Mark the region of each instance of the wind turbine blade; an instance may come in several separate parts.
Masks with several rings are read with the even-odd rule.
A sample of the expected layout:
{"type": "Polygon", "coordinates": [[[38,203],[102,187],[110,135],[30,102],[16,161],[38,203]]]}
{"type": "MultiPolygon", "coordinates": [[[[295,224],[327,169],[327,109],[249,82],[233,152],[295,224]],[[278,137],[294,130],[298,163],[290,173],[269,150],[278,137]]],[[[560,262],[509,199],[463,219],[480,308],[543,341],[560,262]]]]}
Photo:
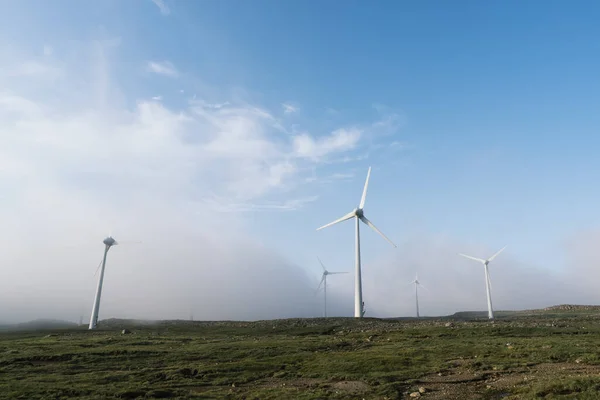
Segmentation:
{"type": "Polygon", "coordinates": [[[420,283],[417,284],[424,289],[429,291],[429,289],[426,289],[428,288],[424,286],[420,283]]]}
{"type": "Polygon", "coordinates": [[[369,167],[367,176],[364,187],[360,203],[359,208],[361,209],[363,208],[365,203],[368,186],[369,180],[370,179],[371,167],[369,167]]]}
{"type": "Polygon", "coordinates": [[[328,272],[329,275],[334,274],[346,274],[349,272],[328,272]]]}
{"type": "Polygon", "coordinates": [[[499,255],[507,246],[504,246],[503,248],[489,258],[488,257],[488,261],[491,261],[499,255]]]}
{"type": "Polygon", "coordinates": [[[344,221],[349,219],[355,216],[355,212],[353,211],[336,220],[318,228],[317,227],[317,231],[333,225],[344,221]]]}
{"type": "Polygon", "coordinates": [[[317,255],[317,258],[321,265],[324,272],[326,271],[326,268],[323,263],[317,255]]]}
{"type": "Polygon", "coordinates": [[[94,278],[96,276],[102,264],[102,259],[99,264],[98,265],[98,266],[94,274],[94,278]]]}
{"type": "Polygon", "coordinates": [[[323,275],[318,287],[317,288],[315,292],[315,294],[318,293],[319,289],[320,291],[321,286],[323,283],[325,279],[325,275],[323,275]]]}
{"type": "Polygon", "coordinates": [[[477,261],[481,263],[485,263],[485,260],[478,258],[470,256],[460,253],[458,255],[472,260],[477,261]]]}
{"type": "Polygon", "coordinates": [[[360,220],[367,225],[377,232],[380,235],[394,247],[397,247],[393,242],[382,233],[379,229],[374,226],[374,224],[363,215],[363,216],[360,217],[360,220]]]}

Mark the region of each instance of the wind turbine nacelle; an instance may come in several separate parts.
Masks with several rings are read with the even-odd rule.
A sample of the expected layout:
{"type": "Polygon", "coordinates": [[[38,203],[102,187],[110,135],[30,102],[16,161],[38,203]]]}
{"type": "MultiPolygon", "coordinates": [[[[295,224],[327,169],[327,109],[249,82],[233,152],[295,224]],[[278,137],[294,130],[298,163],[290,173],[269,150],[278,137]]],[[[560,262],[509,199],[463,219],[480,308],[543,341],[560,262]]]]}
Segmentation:
{"type": "Polygon", "coordinates": [[[358,208],[356,208],[355,211],[355,215],[360,218],[361,217],[365,214],[364,213],[362,209],[358,208]]]}
{"type": "Polygon", "coordinates": [[[111,237],[108,237],[104,239],[103,242],[106,246],[112,246],[116,244],[116,240],[111,237]]]}

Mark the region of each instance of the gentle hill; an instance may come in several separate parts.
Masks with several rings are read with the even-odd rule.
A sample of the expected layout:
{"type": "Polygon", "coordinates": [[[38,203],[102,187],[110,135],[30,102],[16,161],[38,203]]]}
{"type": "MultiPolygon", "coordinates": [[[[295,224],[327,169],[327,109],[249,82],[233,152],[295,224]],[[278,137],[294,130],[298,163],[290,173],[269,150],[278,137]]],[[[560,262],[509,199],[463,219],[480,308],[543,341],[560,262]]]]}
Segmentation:
{"type": "Polygon", "coordinates": [[[29,321],[27,322],[9,325],[0,325],[0,330],[21,331],[31,331],[46,330],[65,329],[78,327],[78,324],[72,322],[60,320],[44,319],[39,319],[37,320],[29,321]]]}
{"type": "Polygon", "coordinates": [[[545,308],[540,311],[550,311],[554,312],[558,311],[569,312],[600,312],[600,306],[596,305],[578,305],[565,304],[561,305],[558,305],[545,308]]]}
{"type": "MultiPolygon", "coordinates": [[[[285,331],[290,329],[305,328],[309,330],[329,324],[351,328],[358,321],[351,317],[334,317],[330,318],[296,318],[254,321],[209,321],[165,320],[109,319],[99,321],[98,329],[103,330],[116,330],[133,327],[175,330],[185,329],[193,327],[251,328],[256,329],[285,331]]],[[[589,315],[600,314],[600,305],[582,305],[564,304],[547,307],[542,309],[524,310],[499,310],[494,312],[496,319],[533,318],[573,318],[579,315],[589,315]]],[[[403,322],[418,321],[424,322],[461,321],[468,321],[487,320],[487,311],[460,311],[448,316],[426,316],[418,319],[414,317],[364,318],[363,323],[367,321],[377,325],[395,322],[403,322]]],[[[0,331],[31,331],[82,328],[77,324],[69,321],[45,319],[39,319],[23,323],[15,324],[0,323],[0,331]]]]}

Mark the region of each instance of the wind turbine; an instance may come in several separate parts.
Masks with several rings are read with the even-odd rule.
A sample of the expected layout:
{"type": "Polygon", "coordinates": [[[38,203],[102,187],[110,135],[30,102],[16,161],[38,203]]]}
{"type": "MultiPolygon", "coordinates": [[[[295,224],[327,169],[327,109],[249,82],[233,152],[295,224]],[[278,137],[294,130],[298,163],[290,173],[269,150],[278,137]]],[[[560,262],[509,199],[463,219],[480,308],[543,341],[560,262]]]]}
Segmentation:
{"type": "Polygon", "coordinates": [[[359,206],[349,213],[340,218],[317,229],[320,230],[346,220],[355,218],[355,310],[354,314],[355,318],[362,318],[365,312],[364,305],[362,298],[361,260],[360,253],[360,235],[359,222],[361,221],[374,230],[386,240],[395,247],[397,246],[388,238],[365,217],[363,209],[365,202],[371,170],[370,166],[368,172],[359,206]]]}
{"type": "Polygon", "coordinates": [[[93,308],[89,326],[89,330],[95,329],[97,325],[101,294],[102,290],[105,269],[107,254],[111,247],[118,244],[114,238],[110,235],[103,240],[105,247],[103,258],[99,267],[101,267],[100,272],[93,308]]]}
{"type": "Polygon", "coordinates": [[[322,277],[322,278],[317,289],[317,293],[323,283],[324,297],[324,316],[326,319],[327,315],[327,294],[326,290],[327,286],[327,276],[329,275],[340,274],[345,274],[348,272],[329,272],[326,268],[322,262],[318,256],[317,258],[321,265],[323,270],[322,277]]]}
{"type": "Polygon", "coordinates": [[[505,246],[486,260],[482,259],[463,254],[459,253],[460,256],[482,263],[484,266],[486,283],[486,287],[488,308],[488,319],[494,319],[491,295],[491,283],[490,279],[489,274],[488,264],[498,256],[507,246],[505,246]]]}
{"type": "Polygon", "coordinates": [[[425,289],[426,289],[420,282],[418,279],[418,274],[417,274],[414,281],[412,281],[409,285],[413,284],[415,285],[415,289],[416,309],[416,317],[419,318],[420,318],[419,310],[418,293],[418,287],[420,286],[425,289]]]}

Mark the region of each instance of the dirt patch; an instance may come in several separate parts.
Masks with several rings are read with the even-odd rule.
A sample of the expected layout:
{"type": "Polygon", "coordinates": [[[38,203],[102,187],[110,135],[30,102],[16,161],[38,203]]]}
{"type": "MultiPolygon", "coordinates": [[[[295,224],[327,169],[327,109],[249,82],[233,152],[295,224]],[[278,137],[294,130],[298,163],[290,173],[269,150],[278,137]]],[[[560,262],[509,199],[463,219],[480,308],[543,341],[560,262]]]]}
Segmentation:
{"type": "Polygon", "coordinates": [[[517,367],[509,370],[499,371],[495,370],[471,372],[457,365],[455,369],[448,371],[442,375],[438,374],[429,375],[420,379],[415,383],[427,389],[426,395],[428,399],[442,399],[446,400],[455,399],[509,399],[518,398],[518,389],[540,382],[547,382],[560,377],[573,377],[596,376],[600,375],[600,365],[588,365],[581,363],[544,363],[525,367],[517,367]]]}
{"type": "Polygon", "coordinates": [[[271,378],[265,383],[258,386],[273,387],[282,387],[284,386],[298,388],[309,388],[316,387],[320,384],[325,382],[320,379],[302,378],[286,380],[282,379],[275,378],[271,378]]]}
{"type": "Polygon", "coordinates": [[[331,386],[336,390],[343,391],[349,393],[360,393],[368,391],[371,387],[369,385],[361,381],[341,381],[336,383],[331,386]]]}

